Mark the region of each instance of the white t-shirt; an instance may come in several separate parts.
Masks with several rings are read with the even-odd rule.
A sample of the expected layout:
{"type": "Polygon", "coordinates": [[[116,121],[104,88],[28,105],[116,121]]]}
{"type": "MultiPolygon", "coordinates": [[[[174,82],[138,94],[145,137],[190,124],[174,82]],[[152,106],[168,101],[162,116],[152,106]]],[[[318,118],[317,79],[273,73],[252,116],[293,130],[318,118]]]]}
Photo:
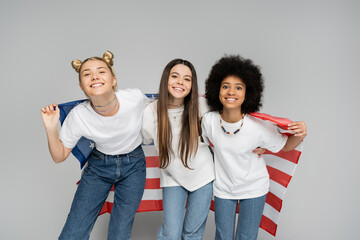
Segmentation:
{"type": "MultiPolygon", "coordinates": [[[[160,169],[161,174],[160,177],[160,187],[181,186],[190,191],[194,191],[214,180],[214,171],[213,158],[208,146],[208,144],[200,141],[196,155],[192,158],[188,160],[188,166],[194,170],[192,170],[185,167],[184,166],[179,155],[179,148],[178,146],[181,128],[181,120],[184,107],[182,107],[175,109],[169,109],[168,114],[172,132],[172,148],[175,155],[170,155],[170,164],[164,169],[160,169]]],[[[157,100],[147,106],[144,112],[142,132],[143,136],[143,140],[146,145],[154,142],[156,150],[158,151],[157,128],[158,130],[157,119],[157,100]]],[[[199,108],[201,116],[208,110],[205,99],[203,98],[199,98],[199,108]]]]}
{"type": "MultiPolygon", "coordinates": [[[[245,115],[243,125],[240,131],[234,135],[229,135],[225,134],[220,125],[219,112],[209,112],[204,115],[202,121],[202,132],[204,141],[210,140],[214,147],[215,170],[214,193],[216,197],[227,199],[245,199],[258,197],[266,194],[269,190],[269,177],[266,166],[263,158],[259,158],[257,154],[251,153],[255,148],[260,147],[265,148],[273,152],[278,152],[283,148],[287,141],[287,137],[280,134],[274,125],[253,117],[249,115],[245,115]]],[[[234,123],[229,123],[222,121],[224,128],[229,132],[233,132],[240,127],[241,121],[234,123]]]]}
{"type": "Polygon", "coordinates": [[[118,99],[120,107],[118,112],[113,116],[108,117],[102,116],[94,111],[90,104],[90,101],[86,101],[74,107],[67,116],[60,131],[59,137],[65,147],[72,149],[77,143],[79,139],[83,136],[94,141],[98,150],[104,154],[113,155],[129,153],[142,143],[141,130],[143,110],[150,100],[138,89],[127,89],[125,90],[119,90],[115,93],[118,99]]]}

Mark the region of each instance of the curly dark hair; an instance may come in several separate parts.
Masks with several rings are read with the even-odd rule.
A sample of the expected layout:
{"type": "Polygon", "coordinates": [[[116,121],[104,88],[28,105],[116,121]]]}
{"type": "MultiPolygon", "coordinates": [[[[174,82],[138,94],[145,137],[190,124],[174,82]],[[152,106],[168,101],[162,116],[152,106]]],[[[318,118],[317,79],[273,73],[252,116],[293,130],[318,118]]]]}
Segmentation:
{"type": "Polygon", "coordinates": [[[219,95],[220,89],[221,84],[224,79],[229,76],[234,76],[238,77],[245,83],[246,87],[246,96],[241,108],[242,113],[249,113],[258,111],[262,105],[262,95],[264,86],[263,79],[259,66],[255,65],[252,60],[244,58],[238,55],[226,55],[218,61],[213,66],[206,81],[206,89],[205,91],[207,102],[210,107],[212,111],[222,111],[223,106],[219,99],[219,95]]]}

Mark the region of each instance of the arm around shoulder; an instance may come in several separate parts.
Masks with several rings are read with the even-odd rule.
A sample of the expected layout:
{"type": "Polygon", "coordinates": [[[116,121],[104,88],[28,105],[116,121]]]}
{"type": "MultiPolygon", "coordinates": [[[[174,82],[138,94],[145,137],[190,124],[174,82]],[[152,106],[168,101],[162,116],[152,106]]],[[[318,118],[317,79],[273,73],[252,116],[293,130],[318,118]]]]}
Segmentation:
{"type": "Polygon", "coordinates": [[[156,101],[152,103],[151,103],[145,108],[143,116],[142,127],[141,131],[143,139],[143,143],[146,144],[151,144],[153,141],[155,137],[156,128],[157,120],[157,115],[155,105],[156,107],[156,101]]]}

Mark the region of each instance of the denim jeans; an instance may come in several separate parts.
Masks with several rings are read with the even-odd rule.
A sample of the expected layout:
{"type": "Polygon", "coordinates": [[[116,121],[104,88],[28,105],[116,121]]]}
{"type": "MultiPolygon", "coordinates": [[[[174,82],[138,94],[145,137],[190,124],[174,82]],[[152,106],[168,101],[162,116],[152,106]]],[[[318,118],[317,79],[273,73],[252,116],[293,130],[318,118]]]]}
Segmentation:
{"type": "Polygon", "coordinates": [[[146,174],[146,168],[145,157],[141,145],[130,153],[121,155],[106,155],[94,149],[88,161],[88,165],[85,169],[79,184],[72,203],[71,209],[59,239],[74,240],[80,240],[89,239],[90,234],[99,213],[113,185],[114,187],[114,202],[109,224],[108,235],[108,240],[121,239],[130,239],[131,232],[135,214],[140,203],[144,191],[146,174]]]}
{"type": "Polygon", "coordinates": [[[266,195],[259,197],[255,198],[238,200],[228,199],[224,199],[215,197],[215,217],[216,231],[215,240],[230,240],[234,239],[235,221],[237,205],[239,201],[239,208],[238,221],[236,233],[236,240],[257,240],[258,231],[265,203],[266,195]]]}
{"type": "Polygon", "coordinates": [[[185,240],[189,240],[202,239],[210,206],[213,189],[212,182],[192,192],[187,191],[186,189],[180,186],[168,187],[162,187],[163,197],[163,223],[157,234],[157,239],[176,240],[182,239],[185,240]]]}

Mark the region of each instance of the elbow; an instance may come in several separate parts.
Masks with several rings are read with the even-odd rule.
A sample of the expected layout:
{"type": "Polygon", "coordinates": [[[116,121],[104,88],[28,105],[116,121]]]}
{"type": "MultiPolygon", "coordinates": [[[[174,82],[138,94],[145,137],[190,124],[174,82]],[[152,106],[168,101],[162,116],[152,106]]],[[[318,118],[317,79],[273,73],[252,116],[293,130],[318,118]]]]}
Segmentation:
{"type": "Polygon", "coordinates": [[[294,150],[287,147],[285,147],[281,150],[284,152],[288,152],[292,150],[294,150]]]}
{"type": "Polygon", "coordinates": [[[60,163],[64,161],[62,160],[57,160],[53,159],[53,161],[55,164],[59,164],[60,163]]]}
{"type": "Polygon", "coordinates": [[[57,164],[58,164],[64,161],[66,159],[64,158],[60,158],[52,157],[54,163],[57,164]]]}

